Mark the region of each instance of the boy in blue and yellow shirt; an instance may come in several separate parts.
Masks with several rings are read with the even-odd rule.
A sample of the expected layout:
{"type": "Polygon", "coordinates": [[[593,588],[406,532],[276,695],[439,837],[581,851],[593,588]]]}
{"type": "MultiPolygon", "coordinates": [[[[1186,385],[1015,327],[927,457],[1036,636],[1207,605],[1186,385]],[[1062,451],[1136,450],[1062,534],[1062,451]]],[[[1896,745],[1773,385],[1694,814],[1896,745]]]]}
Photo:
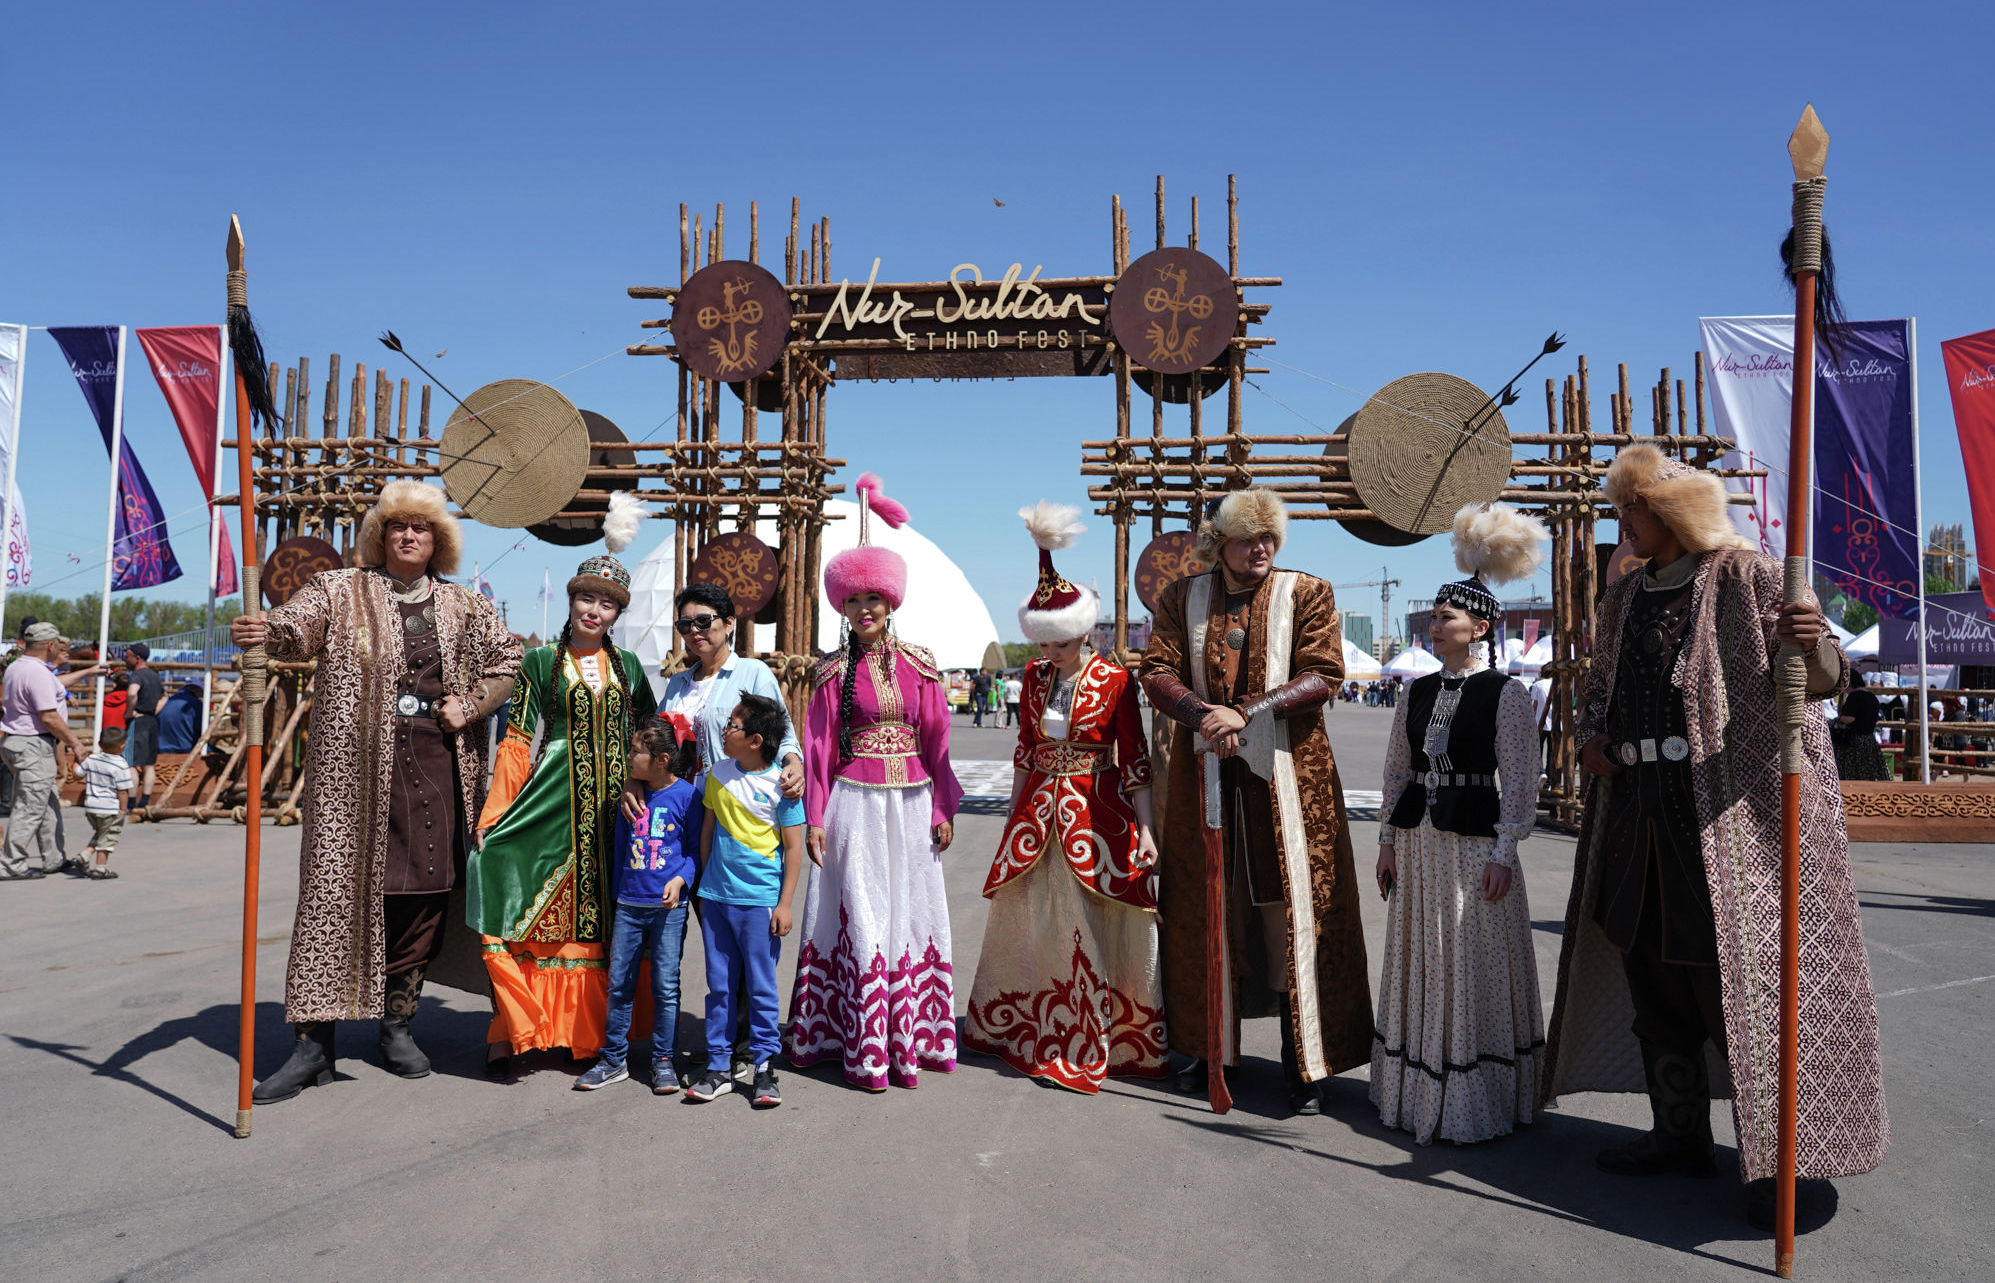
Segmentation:
{"type": "Polygon", "coordinates": [[[758,1109],[782,1103],[772,1061],[780,1046],[776,970],[784,937],[792,928],[790,904],[802,865],[803,800],[784,797],[774,757],[789,724],[780,702],[745,694],[730,716],[721,741],[728,758],[709,767],[702,796],[706,812],[701,838],[702,864],[698,888],[709,992],[706,1004],[708,1071],[685,1091],[689,1102],[706,1102],[730,1090],[736,981],[745,979],[750,1029],[749,1047],[755,1067],[751,1098],[758,1109]]]}

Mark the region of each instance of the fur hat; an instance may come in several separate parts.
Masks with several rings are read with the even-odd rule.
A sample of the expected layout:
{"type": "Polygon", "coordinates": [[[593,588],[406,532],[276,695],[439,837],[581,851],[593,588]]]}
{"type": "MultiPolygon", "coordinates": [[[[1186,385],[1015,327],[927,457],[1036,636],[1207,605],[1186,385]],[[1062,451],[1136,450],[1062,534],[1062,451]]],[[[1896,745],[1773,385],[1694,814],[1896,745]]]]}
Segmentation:
{"type": "Polygon", "coordinates": [[[1640,498],[1671,531],[1687,552],[1700,553],[1726,548],[1751,547],[1730,520],[1727,493],[1721,478],[1692,468],[1649,444],[1639,443],[1622,449],[1608,469],[1604,485],[1608,498],[1618,509],[1640,498]]]}
{"type": "Polygon", "coordinates": [[[1459,510],[1454,520],[1452,540],[1457,566],[1471,577],[1441,586],[1434,603],[1456,605],[1479,619],[1494,621],[1501,615],[1501,607],[1490,587],[1529,577],[1542,562],[1542,543],[1551,537],[1543,522],[1503,503],[1470,503],[1459,510]]]}
{"type": "Polygon", "coordinates": [[[1277,553],[1285,541],[1287,514],[1283,501],[1271,491],[1254,487],[1230,492],[1211,507],[1196,531],[1196,552],[1199,558],[1209,564],[1218,564],[1224,544],[1231,539],[1249,539],[1265,533],[1273,534],[1277,553]]]}
{"type": "Polygon", "coordinates": [[[630,573],[614,556],[598,555],[584,560],[566,586],[566,592],[571,599],[578,591],[589,590],[603,594],[616,602],[620,612],[628,607],[630,600],[630,573]]]}
{"type": "Polygon", "coordinates": [[[1018,618],[1026,638],[1034,642],[1059,643],[1089,636],[1100,616],[1099,596],[1064,579],[1053,566],[1051,551],[1069,546],[1086,527],[1078,522],[1078,508],[1040,500],[1035,506],[1018,510],[1039,550],[1039,570],[1035,589],[1018,608],[1018,618]]]}
{"type": "Polygon", "coordinates": [[[826,593],[834,607],[842,610],[847,600],[856,595],[873,591],[886,599],[891,610],[898,610],[906,596],[907,568],[905,561],[894,551],[870,544],[869,515],[876,515],[891,528],[901,528],[909,517],[904,506],[884,495],[882,479],[870,472],[862,475],[855,485],[860,505],[859,545],[831,557],[823,571],[826,593]]]}
{"type": "Polygon", "coordinates": [[[411,480],[394,480],[385,485],[374,505],[363,518],[359,535],[356,563],[363,568],[385,566],[385,524],[391,520],[421,519],[428,524],[433,534],[434,545],[427,571],[436,576],[449,576],[457,573],[461,556],[462,536],[458,519],[450,513],[445,493],[442,488],[411,480]]]}

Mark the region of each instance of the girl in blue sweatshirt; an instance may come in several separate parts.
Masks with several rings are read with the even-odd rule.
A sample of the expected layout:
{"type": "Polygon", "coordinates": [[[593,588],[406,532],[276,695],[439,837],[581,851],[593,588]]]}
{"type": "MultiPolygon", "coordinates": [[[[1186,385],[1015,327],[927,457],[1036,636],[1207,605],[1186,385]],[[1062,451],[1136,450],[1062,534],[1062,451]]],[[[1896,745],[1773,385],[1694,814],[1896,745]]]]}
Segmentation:
{"type": "Polygon", "coordinates": [[[642,721],[633,732],[628,779],[642,782],[646,792],[643,816],[634,823],[619,810],[613,847],[615,911],[609,953],[609,997],[605,1036],[598,1061],[575,1082],[575,1090],[589,1091],[627,1079],[626,1056],[639,966],[646,951],[651,955],[654,1016],[651,1081],[655,1095],[669,1095],[681,1089],[673,1064],[679,1003],[680,968],[690,890],[695,877],[694,855],[702,831],[703,809],[698,792],[686,778],[697,769],[698,751],[690,723],[680,714],[665,714],[642,721]]]}

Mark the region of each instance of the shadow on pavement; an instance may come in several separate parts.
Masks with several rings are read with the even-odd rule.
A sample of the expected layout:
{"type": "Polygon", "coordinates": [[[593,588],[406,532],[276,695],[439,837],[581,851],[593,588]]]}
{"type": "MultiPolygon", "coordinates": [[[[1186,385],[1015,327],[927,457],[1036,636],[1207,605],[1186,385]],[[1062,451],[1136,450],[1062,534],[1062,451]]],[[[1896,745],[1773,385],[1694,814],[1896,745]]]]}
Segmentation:
{"type": "MultiPolygon", "coordinates": [[[[1891,909],[1995,917],[1995,900],[1947,896],[1903,895],[1898,903],[1881,902],[1873,900],[1860,900],[1860,907],[1867,909],[1891,909]]],[[[1870,895],[1888,895],[1893,893],[1871,892],[1870,895]]]]}

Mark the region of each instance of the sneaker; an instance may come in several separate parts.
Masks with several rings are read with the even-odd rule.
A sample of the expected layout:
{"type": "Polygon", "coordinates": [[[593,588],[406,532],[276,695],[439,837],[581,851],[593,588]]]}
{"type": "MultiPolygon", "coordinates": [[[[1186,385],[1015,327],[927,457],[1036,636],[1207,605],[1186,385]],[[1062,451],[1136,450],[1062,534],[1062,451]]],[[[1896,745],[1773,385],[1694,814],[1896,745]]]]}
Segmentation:
{"type": "Polygon", "coordinates": [[[629,1079],[626,1063],[601,1058],[575,1081],[572,1089],[580,1091],[591,1091],[629,1079]]]}
{"type": "Polygon", "coordinates": [[[655,1095],[665,1096],[680,1092],[681,1086],[670,1057],[666,1056],[654,1060],[652,1066],[652,1090],[655,1095]]]}
{"type": "Polygon", "coordinates": [[[731,1093],[733,1086],[731,1078],[726,1074],[718,1071],[708,1070],[698,1079],[685,1088],[685,1096],[687,1101],[695,1103],[709,1102],[719,1096],[731,1093]]]}
{"type": "Polygon", "coordinates": [[[782,1099],[776,1074],[767,1061],[755,1066],[752,1094],[752,1103],[755,1108],[773,1108],[781,1105],[782,1099]]]}

